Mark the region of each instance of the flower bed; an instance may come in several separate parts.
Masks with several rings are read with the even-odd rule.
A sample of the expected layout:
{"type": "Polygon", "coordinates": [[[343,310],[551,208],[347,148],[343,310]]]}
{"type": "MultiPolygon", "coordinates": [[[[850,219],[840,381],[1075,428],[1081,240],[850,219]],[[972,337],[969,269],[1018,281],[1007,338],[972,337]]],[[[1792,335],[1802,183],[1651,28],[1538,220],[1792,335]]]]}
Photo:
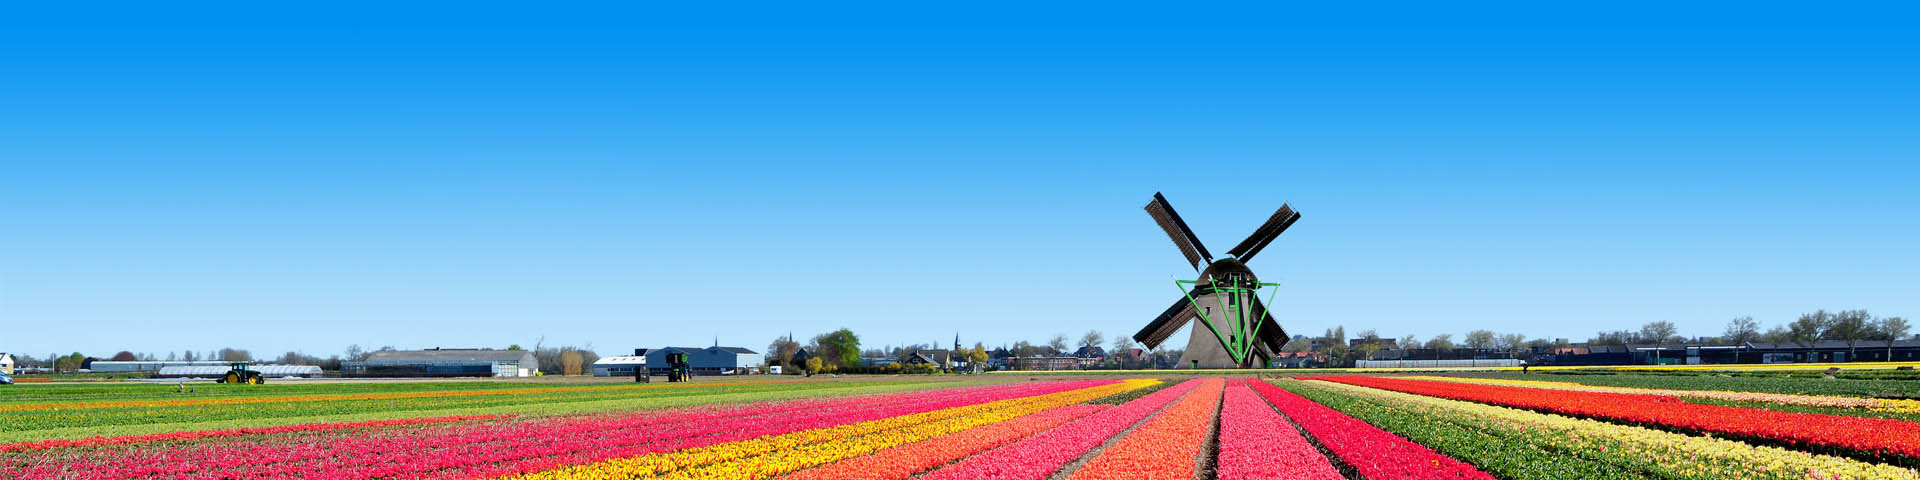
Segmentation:
{"type": "Polygon", "coordinates": [[[1201,384],[1202,380],[1191,380],[1067,424],[1060,427],[935,470],[920,478],[924,480],[972,480],[986,478],[1002,480],[1039,480],[1047,478],[1063,466],[1082,456],[1088,451],[1161,409],[1176,399],[1193,391],[1201,384]]]}
{"type": "Polygon", "coordinates": [[[1264,382],[1257,382],[1251,385],[1282,412],[1299,424],[1329,450],[1369,480],[1415,480],[1449,478],[1464,478],[1492,480],[1492,476],[1458,460],[1437,453],[1431,449],[1380,429],[1360,420],[1264,382]]]}
{"type": "Polygon", "coordinates": [[[1200,454],[1212,429],[1214,416],[1219,407],[1224,381],[1210,378],[1194,392],[1184,397],[1101,453],[1071,475],[1070,480],[1143,479],[1189,479],[1195,476],[1200,454]]]}
{"type": "Polygon", "coordinates": [[[1314,480],[1343,480],[1338,470],[1283,417],[1244,383],[1237,383],[1226,390],[1221,413],[1217,465],[1218,477],[1223,480],[1284,478],[1314,480]]]}
{"type": "Polygon", "coordinates": [[[1920,457],[1920,422],[1873,418],[1797,413],[1760,409],[1694,404],[1667,396],[1587,392],[1568,392],[1545,389],[1466,384],[1377,377],[1335,376],[1308,378],[1431,396],[1654,425],[1778,440],[1793,445],[1808,445],[1871,453],[1893,453],[1911,458],[1920,457]]]}
{"type": "Polygon", "coordinates": [[[1509,479],[1541,479],[1628,477],[1642,478],[1715,480],[1730,478],[1790,480],[1811,478],[1905,480],[1920,479],[1920,474],[1904,468],[1734,441],[1495,406],[1326,382],[1282,381],[1281,385],[1316,401],[1427,444],[1509,479]]]}
{"type": "Polygon", "coordinates": [[[1106,405],[1072,405],[1000,423],[907,445],[903,445],[865,456],[852,458],[789,475],[783,480],[833,480],[887,478],[907,478],[914,474],[958,460],[1059,426],[1066,423],[1110,408],[1106,405]]]}

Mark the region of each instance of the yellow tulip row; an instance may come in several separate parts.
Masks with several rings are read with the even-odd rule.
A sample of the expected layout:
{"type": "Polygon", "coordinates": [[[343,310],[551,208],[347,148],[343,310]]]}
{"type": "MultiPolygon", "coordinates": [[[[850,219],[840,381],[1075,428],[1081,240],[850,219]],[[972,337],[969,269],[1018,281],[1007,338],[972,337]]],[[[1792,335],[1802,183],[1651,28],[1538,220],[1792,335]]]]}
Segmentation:
{"type": "Polygon", "coordinates": [[[1540,388],[1569,391],[1659,395],[1677,397],[1773,403],[1822,407],[1853,408],[1899,413],[1920,413],[1920,400],[1863,398],[1859,397],[1831,396],[1711,390],[1683,390],[1589,385],[1567,382],[1463,377],[1429,376],[1410,376],[1403,378],[1489,385],[1540,388]]]}
{"type": "Polygon", "coordinates": [[[1494,406],[1321,381],[1311,381],[1314,386],[1351,395],[1393,403],[1416,405],[1436,414],[1430,418],[1446,416],[1478,420],[1479,426],[1529,433],[1532,438],[1550,440],[1538,446],[1567,454],[1640,463],[1667,478],[1796,478],[1886,480],[1920,480],[1920,472],[1900,467],[1768,446],[1758,446],[1731,440],[1685,434],[1494,406]]]}
{"type": "Polygon", "coordinates": [[[514,477],[520,480],[556,480],[646,478],[699,479],[766,478],[873,452],[881,449],[920,441],[1059,407],[1083,402],[1156,384],[1158,380],[1128,380],[1123,382],[1044,395],[996,401],[826,428],[822,428],[685,450],[603,461],[591,464],[533,473],[514,477]]]}

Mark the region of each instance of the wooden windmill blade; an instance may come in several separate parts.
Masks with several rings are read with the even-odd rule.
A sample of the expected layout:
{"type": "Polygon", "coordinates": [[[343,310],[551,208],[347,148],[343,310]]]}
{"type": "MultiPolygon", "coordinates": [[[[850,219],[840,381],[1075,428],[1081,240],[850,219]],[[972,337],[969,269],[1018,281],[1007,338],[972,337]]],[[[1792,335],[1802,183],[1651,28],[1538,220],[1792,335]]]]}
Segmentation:
{"type": "Polygon", "coordinates": [[[1271,217],[1244,240],[1228,251],[1228,254],[1233,256],[1242,262],[1246,262],[1263,249],[1295,222],[1299,219],[1300,214],[1291,209],[1290,205],[1283,204],[1271,217]]]}
{"type": "MultiPolygon", "coordinates": [[[[1132,338],[1149,349],[1156,348],[1169,337],[1184,327],[1199,315],[1193,304],[1187,297],[1183,296],[1175,301],[1170,307],[1135,334],[1132,338]]],[[[1204,285],[1194,289],[1189,295],[1197,297],[1212,293],[1212,288],[1204,285]]]]}
{"type": "Polygon", "coordinates": [[[1160,193],[1156,192],[1152,201],[1144,209],[1167,234],[1195,270],[1199,270],[1198,265],[1203,261],[1211,264],[1212,256],[1183,220],[1160,193]]]}

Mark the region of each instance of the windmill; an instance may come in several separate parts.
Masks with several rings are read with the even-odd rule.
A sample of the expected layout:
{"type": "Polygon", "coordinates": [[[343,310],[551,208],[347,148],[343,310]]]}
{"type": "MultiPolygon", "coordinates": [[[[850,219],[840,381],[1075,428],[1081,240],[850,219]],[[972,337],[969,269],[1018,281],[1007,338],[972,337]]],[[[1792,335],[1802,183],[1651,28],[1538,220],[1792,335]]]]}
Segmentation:
{"type": "Polygon", "coordinates": [[[1245,264],[1301,217],[1285,203],[1263,224],[1244,240],[1227,252],[1228,257],[1215,259],[1161,194],[1157,192],[1144,209],[1166,232],[1199,276],[1194,281],[1174,280],[1183,296],[1132,337],[1149,349],[1156,348],[1174,333],[1196,319],[1186,350],[1178,364],[1206,368],[1242,368],[1265,364],[1290,338],[1272,317],[1258,295],[1263,287],[1278,287],[1278,283],[1262,283],[1245,264]]]}

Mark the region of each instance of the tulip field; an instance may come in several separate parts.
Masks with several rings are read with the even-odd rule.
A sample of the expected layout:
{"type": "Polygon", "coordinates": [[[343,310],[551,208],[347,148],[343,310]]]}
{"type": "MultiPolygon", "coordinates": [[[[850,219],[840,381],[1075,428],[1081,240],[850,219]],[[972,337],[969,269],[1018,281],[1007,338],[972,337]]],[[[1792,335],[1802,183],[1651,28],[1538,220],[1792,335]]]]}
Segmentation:
{"type": "Polygon", "coordinates": [[[1600,380],[1553,375],[1433,375],[1186,376],[1168,379],[1093,375],[1051,376],[884,377],[814,380],[766,377],[686,384],[459,382],[384,384],[206,386],[189,393],[177,386],[41,385],[0,390],[0,479],[570,479],[1180,479],[1920,479],[1920,424],[1912,391],[1895,380],[1868,385],[1806,379],[1806,389],[1770,379],[1757,391],[1713,390],[1702,385],[1742,385],[1731,381],[1630,375],[1600,380]]]}

